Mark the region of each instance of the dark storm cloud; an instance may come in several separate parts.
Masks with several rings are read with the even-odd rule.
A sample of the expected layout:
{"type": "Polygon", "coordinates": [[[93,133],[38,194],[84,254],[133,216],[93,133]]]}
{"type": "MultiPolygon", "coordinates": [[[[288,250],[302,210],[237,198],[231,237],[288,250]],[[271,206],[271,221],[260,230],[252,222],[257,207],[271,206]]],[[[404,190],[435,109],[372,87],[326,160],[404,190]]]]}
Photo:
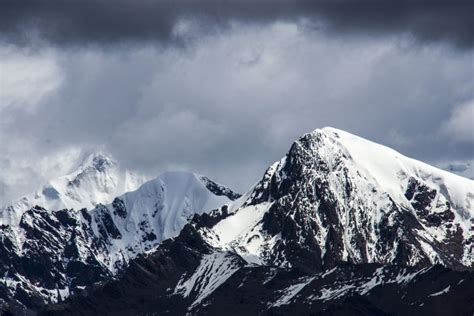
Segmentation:
{"type": "Polygon", "coordinates": [[[396,34],[409,34],[421,42],[445,41],[461,48],[472,48],[474,44],[474,2],[466,0],[460,1],[406,1],[380,0],[376,1],[336,0],[299,0],[289,1],[275,0],[221,1],[217,0],[185,1],[117,0],[113,1],[101,0],[50,0],[46,1],[36,0],[5,0],[0,3],[0,29],[4,40],[18,44],[26,44],[34,38],[39,38],[58,45],[105,44],[151,41],[179,44],[183,40],[175,31],[175,27],[180,19],[193,19],[201,32],[215,31],[227,26],[230,21],[239,21],[247,23],[265,23],[279,20],[292,21],[306,20],[316,28],[322,28],[328,32],[357,33],[376,35],[391,33],[396,34]]]}
{"type": "Polygon", "coordinates": [[[142,171],[151,176],[166,170],[184,169],[205,174],[238,190],[245,191],[272,162],[282,157],[293,141],[303,133],[325,126],[340,128],[394,148],[409,156],[431,163],[473,160],[474,154],[472,119],[474,112],[473,40],[470,3],[404,2],[305,1],[201,2],[105,1],[10,1],[3,0],[0,6],[0,204],[33,190],[47,180],[67,173],[83,153],[98,149],[110,152],[124,166],[142,171]]]}
{"type": "Polygon", "coordinates": [[[0,48],[0,66],[6,75],[3,79],[0,106],[0,202],[35,189],[34,182],[65,174],[66,165],[59,169],[66,156],[77,157],[82,152],[99,147],[113,154],[120,163],[132,169],[138,169],[152,176],[167,170],[184,169],[205,174],[240,191],[245,191],[273,161],[281,158],[296,138],[306,132],[325,126],[340,128],[391,147],[409,156],[431,163],[442,161],[465,161],[473,158],[472,115],[474,108],[474,83],[471,52],[454,50],[442,45],[419,46],[407,41],[390,38],[359,38],[355,40],[316,31],[310,33],[295,23],[276,23],[263,26],[233,24],[227,32],[204,37],[189,50],[172,47],[164,49],[146,45],[135,45],[115,50],[43,48],[34,53],[20,47],[0,48]]]}

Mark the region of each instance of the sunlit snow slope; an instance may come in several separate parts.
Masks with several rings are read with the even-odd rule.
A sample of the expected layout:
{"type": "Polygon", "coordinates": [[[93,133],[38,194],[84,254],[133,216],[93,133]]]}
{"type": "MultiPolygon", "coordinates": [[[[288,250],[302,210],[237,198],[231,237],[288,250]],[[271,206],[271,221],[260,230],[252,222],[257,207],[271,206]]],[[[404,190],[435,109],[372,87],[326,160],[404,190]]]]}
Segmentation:
{"type": "MultiPolygon", "coordinates": [[[[28,293],[24,300],[30,303],[36,302],[57,301],[59,293],[63,298],[79,288],[109,279],[128,265],[129,261],[140,255],[152,250],[164,240],[176,236],[187,222],[195,215],[210,211],[228,203],[239,195],[203,176],[187,172],[167,172],[143,184],[136,190],[117,197],[109,204],[99,204],[91,210],[84,209],[72,209],[50,210],[36,206],[22,213],[17,222],[3,223],[0,227],[0,272],[11,296],[21,293],[28,293]]],[[[69,202],[69,196],[54,205],[58,205],[64,201],[69,202]]],[[[93,170],[92,175],[98,175],[93,170]]],[[[95,181],[91,186],[95,187],[95,181]]]]}
{"type": "Polygon", "coordinates": [[[213,226],[205,235],[208,241],[216,247],[233,250],[250,262],[288,266],[301,265],[329,267],[340,261],[357,263],[372,262],[414,265],[440,263],[454,268],[473,267],[474,181],[439,169],[407,157],[391,149],[337,129],[325,128],[304,135],[294,143],[286,156],[269,168],[261,181],[245,195],[229,207],[230,214],[213,226]]]}
{"type": "Polygon", "coordinates": [[[91,315],[106,312],[209,315],[233,314],[264,315],[310,315],[403,315],[407,314],[440,315],[473,315],[473,253],[474,181],[458,176],[404,156],[391,149],[336,129],[324,128],[304,135],[294,142],[286,156],[268,168],[261,180],[243,196],[231,203],[211,212],[195,216],[176,238],[165,241],[160,246],[135,260],[118,280],[90,292],[86,299],[82,296],[52,307],[65,315],[85,306],[91,315]]]}

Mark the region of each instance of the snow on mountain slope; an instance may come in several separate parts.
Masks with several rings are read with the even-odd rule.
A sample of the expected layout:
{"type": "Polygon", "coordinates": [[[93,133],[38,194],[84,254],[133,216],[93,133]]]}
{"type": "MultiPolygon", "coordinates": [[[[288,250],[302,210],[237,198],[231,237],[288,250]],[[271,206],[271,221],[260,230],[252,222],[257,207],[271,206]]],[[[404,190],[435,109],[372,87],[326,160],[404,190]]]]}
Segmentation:
{"type": "Polygon", "coordinates": [[[189,297],[192,292],[197,296],[189,308],[191,309],[199,304],[205,298],[226,281],[241,267],[241,262],[234,256],[228,253],[216,251],[205,255],[201,258],[200,263],[193,274],[188,279],[182,278],[177,285],[173,294],[180,294],[184,297],[189,297]]]}
{"type": "Polygon", "coordinates": [[[414,176],[422,180],[431,187],[435,188],[439,191],[443,190],[449,201],[453,202],[453,206],[460,211],[466,210],[469,214],[464,214],[466,218],[474,217],[474,181],[434,167],[427,164],[404,156],[392,149],[351,134],[344,131],[331,128],[326,128],[322,130],[329,135],[335,142],[338,145],[345,149],[353,166],[367,178],[374,181],[376,185],[384,190],[393,197],[396,197],[398,202],[402,203],[406,202],[405,193],[404,189],[408,180],[409,176],[414,176]]]}
{"type": "MultiPolygon", "coordinates": [[[[41,315],[82,315],[119,314],[128,315],[143,314],[176,315],[265,315],[384,315],[471,315],[474,310],[472,304],[473,299],[474,273],[467,271],[454,271],[441,266],[414,267],[374,264],[341,264],[329,270],[308,272],[296,269],[265,265],[248,264],[232,251],[222,251],[209,246],[195,229],[200,225],[187,225],[177,238],[165,241],[156,251],[135,259],[119,279],[90,289],[84,294],[72,298],[65,302],[46,307],[41,315]]],[[[209,214],[198,216],[205,223],[205,218],[210,219],[209,214]]]]}
{"type": "Polygon", "coordinates": [[[67,175],[51,180],[36,191],[23,197],[0,209],[0,223],[9,224],[18,223],[23,212],[37,205],[49,210],[72,209],[79,209],[84,208],[91,209],[100,203],[104,204],[109,203],[117,196],[129,191],[135,190],[148,179],[145,176],[128,170],[123,170],[113,158],[106,154],[100,153],[95,153],[88,156],[75,171],[67,175]]]}
{"type": "MultiPolygon", "coordinates": [[[[207,187],[211,184],[217,185],[207,178],[193,173],[185,172],[166,172],[155,179],[147,182],[135,191],[126,193],[114,199],[113,203],[105,206],[100,204],[90,212],[92,218],[100,218],[110,213],[114,224],[117,228],[120,238],[112,238],[108,253],[114,256],[109,263],[114,264],[125,256],[133,258],[138,254],[151,249],[157,245],[163,240],[177,236],[182,228],[194,215],[213,210],[231,202],[235,193],[226,188],[221,194],[217,191],[212,191],[207,187]]],[[[113,264],[108,267],[113,270],[113,264]]]]}
{"type": "Polygon", "coordinates": [[[51,300],[56,301],[60,292],[63,298],[79,288],[112,278],[118,272],[127,266],[130,260],[153,249],[164,240],[176,236],[187,222],[196,214],[200,214],[222,206],[239,195],[203,176],[186,172],[167,172],[154,179],[143,184],[136,190],[117,197],[109,204],[99,204],[91,210],[83,209],[47,210],[41,207],[34,207],[24,212],[20,217],[18,223],[0,224],[0,272],[11,295],[28,294],[25,299],[28,304],[35,304],[51,300]]]}
{"type": "MultiPolygon", "coordinates": [[[[88,306],[92,315],[111,310],[132,314],[138,311],[180,314],[222,314],[230,304],[243,304],[256,314],[269,309],[283,315],[299,309],[306,314],[315,306],[320,310],[354,295],[359,296],[356,307],[370,297],[374,300],[373,315],[380,315],[374,306],[386,308],[380,290],[387,297],[395,297],[411,311],[421,306],[450,293],[445,290],[449,284],[457,283],[456,296],[469,288],[462,281],[471,279],[474,268],[474,181],[458,176],[404,156],[391,149],[339,130],[324,128],[304,135],[294,142],[286,156],[272,165],[258,182],[242,197],[202,176],[186,173],[167,173],[143,185],[136,191],[123,194],[106,205],[100,204],[91,211],[81,210],[46,211],[40,208],[33,208],[22,215],[19,228],[3,225],[0,235],[0,274],[12,295],[40,298],[44,302],[89,285],[88,296],[81,296],[62,305],[64,315],[76,311],[78,306],[88,306]],[[91,288],[96,281],[105,281],[114,277],[119,280],[91,288]],[[413,294],[421,293],[414,302],[408,298],[407,286],[413,294]],[[446,266],[431,269],[436,263],[446,266]],[[18,240],[11,236],[23,236],[18,240]]],[[[469,310],[472,295],[462,300],[462,312],[469,310]]]]}
{"type": "Polygon", "coordinates": [[[333,128],[324,128],[305,135],[295,142],[286,156],[268,169],[263,178],[244,196],[229,206],[229,214],[210,229],[203,228],[204,234],[211,245],[236,252],[249,262],[286,266],[301,265],[305,267],[330,267],[340,260],[356,263],[372,262],[415,265],[441,263],[454,268],[474,268],[473,244],[474,240],[472,227],[474,220],[474,181],[458,176],[404,156],[389,148],[333,128]]]}

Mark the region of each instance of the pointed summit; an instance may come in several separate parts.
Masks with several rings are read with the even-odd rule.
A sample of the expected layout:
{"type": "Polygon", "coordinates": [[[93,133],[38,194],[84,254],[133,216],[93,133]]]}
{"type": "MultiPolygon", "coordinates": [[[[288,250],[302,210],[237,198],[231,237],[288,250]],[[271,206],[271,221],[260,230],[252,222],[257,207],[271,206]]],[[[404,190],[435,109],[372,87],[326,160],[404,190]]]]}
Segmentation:
{"type": "Polygon", "coordinates": [[[234,250],[247,261],[262,264],[299,267],[304,270],[334,267],[339,262],[397,264],[410,266],[440,263],[452,268],[474,268],[474,259],[471,252],[471,220],[474,216],[474,181],[458,176],[407,157],[389,148],[337,129],[325,128],[305,134],[294,142],[286,156],[271,166],[260,181],[237,203],[229,207],[233,215],[226,218],[213,227],[210,242],[214,246],[234,250]]]}
{"type": "Polygon", "coordinates": [[[119,165],[109,154],[102,152],[95,152],[86,156],[79,166],[69,174],[49,181],[43,185],[34,192],[26,195],[0,210],[0,222],[9,224],[17,223],[22,213],[34,206],[37,205],[49,210],[72,209],[70,208],[79,209],[84,208],[91,209],[100,203],[104,204],[111,203],[114,198],[126,192],[131,191],[136,189],[148,179],[145,176],[138,173],[123,169],[119,165]]]}
{"type": "Polygon", "coordinates": [[[102,172],[108,169],[117,165],[119,165],[118,164],[114,158],[109,154],[108,154],[101,152],[93,152],[85,157],[81,164],[79,168],[85,169],[90,167],[102,172]]]}

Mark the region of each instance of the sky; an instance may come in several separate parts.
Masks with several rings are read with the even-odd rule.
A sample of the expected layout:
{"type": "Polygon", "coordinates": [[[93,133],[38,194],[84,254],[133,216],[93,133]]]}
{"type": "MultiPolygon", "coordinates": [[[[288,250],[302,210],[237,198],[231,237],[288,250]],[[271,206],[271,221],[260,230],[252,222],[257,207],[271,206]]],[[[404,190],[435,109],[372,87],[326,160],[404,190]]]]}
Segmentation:
{"type": "Polygon", "coordinates": [[[204,174],[242,193],[257,180],[269,165],[283,156],[297,137],[314,129],[329,126],[345,130],[393,148],[408,156],[436,165],[474,161],[474,3],[470,1],[357,1],[353,0],[315,1],[234,1],[68,0],[4,0],[0,5],[0,205],[33,190],[47,180],[70,172],[86,154],[98,150],[108,152],[124,167],[154,176],[166,170],[187,170],[204,174]]]}

